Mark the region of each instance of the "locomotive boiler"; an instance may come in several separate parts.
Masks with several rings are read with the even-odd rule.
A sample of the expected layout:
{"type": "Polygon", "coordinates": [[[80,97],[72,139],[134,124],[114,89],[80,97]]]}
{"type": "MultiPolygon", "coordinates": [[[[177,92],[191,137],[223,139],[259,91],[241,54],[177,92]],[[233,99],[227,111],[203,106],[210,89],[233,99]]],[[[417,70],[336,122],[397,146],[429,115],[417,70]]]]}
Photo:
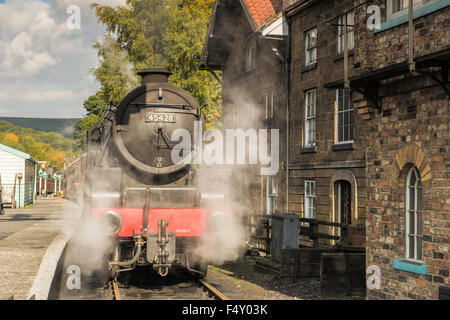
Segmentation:
{"type": "Polygon", "coordinates": [[[194,135],[194,121],[202,121],[202,111],[196,100],[186,91],[169,83],[168,79],[171,73],[164,69],[149,69],[138,73],[142,78],[143,85],[130,92],[119,105],[108,108],[103,117],[88,133],[87,168],[85,173],[83,210],[85,216],[94,218],[115,241],[108,258],[108,265],[112,276],[116,277],[119,272],[131,270],[138,266],[150,266],[162,276],[166,276],[171,269],[178,266],[186,269],[203,278],[206,274],[208,263],[206,257],[197,256],[194,250],[211,221],[230,212],[225,202],[226,196],[204,188],[198,182],[201,169],[185,161],[172,161],[172,151],[179,141],[171,141],[173,130],[184,129],[194,135]],[[208,204],[208,199],[214,199],[214,205],[208,204]]]}

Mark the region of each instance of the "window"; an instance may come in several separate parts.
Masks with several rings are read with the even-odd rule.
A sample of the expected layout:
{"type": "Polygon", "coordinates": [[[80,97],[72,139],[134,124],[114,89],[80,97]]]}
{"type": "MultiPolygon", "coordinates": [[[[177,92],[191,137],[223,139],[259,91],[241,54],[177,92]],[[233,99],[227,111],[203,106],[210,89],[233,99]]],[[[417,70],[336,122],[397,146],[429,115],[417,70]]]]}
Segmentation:
{"type": "Polygon", "coordinates": [[[272,89],[268,90],[267,89],[264,93],[265,113],[265,119],[273,119],[274,115],[274,96],[275,98],[274,90],[272,89]]]}
{"type": "MultiPolygon", "coordinates": [[[[352,12],[348,12],[347,15],[347,22],[348,28],[347,26],[348,42],[348,50],[350,50],[354,49],[354,13],[352,12]]],[[[338,52],[339,54],[344,52],[344,16],[340,16],[338,24],[339,24],[338,29],[338,52]]]]}
{"type": "Polygon", "coordinates": [[[252,41],[249,45],[247,49],[246,62],[246,72],[250,71],[256,68],[256,42],[254,41],[252,41]]]}
{"type": "MultiPolygon", "coordinates": [[[[404,14],[408,13],[409,1],[410,0],[387,0],[388,6],[388,17],[389,19],[397,17],[404,14]]],[[[437,1],[435,0],[413,0],[413,8],[416,9],[428,4],[437,1]]]]}
{"type": "Polygon", "coordinates": [[[422,261],[422,210],[421,212],[422,204],[422,185],[420,175],[416,167],[412,167],[408,173],[406,183],[406,255],[406,259],[417,261],[422,261]]]}
{"type": "Polygon", "coordinates": [[[305,141],[304,139],[305,146],[314,146],[316,141],[316,118],[315,120],[316,114],[316,90],[310,90],[305,93],[305,141]]]}
{"type": "Polygon", "coordinates": [[[317,55],[317,29],[315,28],[306,32],[305,37],[306,41],[305,45],[306,51],[306,65],[310,65],[316,63],[317,55]]]}
{"type": "Polygon", "coordinates": [[[315,188],[315,181],[311,180],[305,180],[305,215],[304,213],[305,218],[314,219],[315,219],[316,215],[316,209],[315,188]]]}
{"type": "Polygon", "coordinates": [[[337,115],[336,119],[337,123],[336,128],[337,132],[336,135],[337,143],[345,143],[353,141],[353,135],[354,119],[353,112],[354,114],[353,106],[351,102],[351,97],[350,90],[346,89],[336,89],[337,111],[337,115]]]}
{"type": "Polygon", "coordinates": [[[278,191],[278,177],[276,176],[266,176],[266,214],[269,215],[274,214],[276,210],[277,205],[278,191]]]}

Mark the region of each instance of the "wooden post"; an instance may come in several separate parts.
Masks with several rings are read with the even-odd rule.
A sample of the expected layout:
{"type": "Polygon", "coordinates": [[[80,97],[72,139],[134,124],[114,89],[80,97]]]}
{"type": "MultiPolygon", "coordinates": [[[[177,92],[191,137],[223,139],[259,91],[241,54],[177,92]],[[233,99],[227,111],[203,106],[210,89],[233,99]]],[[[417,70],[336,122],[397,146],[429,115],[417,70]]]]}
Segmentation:
{"type": "Polygon", "coordinates": [[[346,285],[347,295],[352,295],[351,275],[350,260],[350,255],[346,253],[345,252],[346,268],[346,285]]]}
{"type": "Polygon", "coordinates": [[[316,219],[313,223],[311,223],[313,235],[313,246],[314,248],[318,248],[319,237],[318,236],[318,223],[316,219]]]}
{"type": "Polygon", "coordinates": [[[294,255],[294,260],[295,258],[294,262],[293,275],[293,282],[296,283],[297,279],[298,265],[299,253],[297,250],[294,255]]]}

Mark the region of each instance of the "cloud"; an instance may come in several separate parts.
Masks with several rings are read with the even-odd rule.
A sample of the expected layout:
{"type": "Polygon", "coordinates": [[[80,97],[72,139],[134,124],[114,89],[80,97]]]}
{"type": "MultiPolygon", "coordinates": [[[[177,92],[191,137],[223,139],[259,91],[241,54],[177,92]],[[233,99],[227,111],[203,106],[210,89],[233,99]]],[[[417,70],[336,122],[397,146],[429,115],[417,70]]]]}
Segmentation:
{"type": "Polygon", "coordinates": [[[1,23],[0,34],[0,107],[2,115],[14,116],[69,117],[81,117],[85,112],[83,108],[83,101],[98,90],[99,86],[90,74],[90,70],[97,66],[97,53],[92,48],[93,43],[100,38],[105,29],[104,26],[98,24],[96,15],[89,5],[95,2],[112,6],[125,5],[125,0],[54,0],[50,1],[32,0],[7,0],[0,2],[0,19],[1,23]],[[66,22],[69,17],[66,9],[71,5],[79,5],[81,15],[81,29],[69,30],[66,22]]]}

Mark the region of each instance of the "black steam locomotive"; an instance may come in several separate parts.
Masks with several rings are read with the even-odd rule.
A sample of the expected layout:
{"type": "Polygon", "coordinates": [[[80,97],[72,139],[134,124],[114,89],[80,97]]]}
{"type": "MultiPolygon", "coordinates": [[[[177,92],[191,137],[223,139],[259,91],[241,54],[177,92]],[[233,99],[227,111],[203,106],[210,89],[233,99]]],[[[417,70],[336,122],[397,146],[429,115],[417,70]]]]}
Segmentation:
{"type": "Polygon", "coordinates": [[[170,140],[175,129],[185,129],[194,134],[194,122],[202,120],[201,108],[195,99],[182,89],[167,82],[171,73],[164,69],[148,69],[139,73],[143,80],[143,85],[130,92],[123,100],[118,107],[112,106],[105,112],[104,116],[88,133],[87,166],[84,183],[84,198],[83,205],[84,215],[93,218],[105,227],[106,232],[116,240],[108,264],[114,278],[119,272],[131,270],[137,266],[150,265],[162,276],[166,276],[173,267],[180,266],[200,276],[206,276],[208,262],[205,257],[196,256],[194,249],[203,234],[208,231],[208,223],[219,216],[230,214],[223,194],[214,194],[210,187],[205,188],[197,182],[203,170],[184,161],[172,161],[172,151],[179,142],[170,140]],[[214,203],[208,203],[208,199],[214,199],[214,203]]]}

